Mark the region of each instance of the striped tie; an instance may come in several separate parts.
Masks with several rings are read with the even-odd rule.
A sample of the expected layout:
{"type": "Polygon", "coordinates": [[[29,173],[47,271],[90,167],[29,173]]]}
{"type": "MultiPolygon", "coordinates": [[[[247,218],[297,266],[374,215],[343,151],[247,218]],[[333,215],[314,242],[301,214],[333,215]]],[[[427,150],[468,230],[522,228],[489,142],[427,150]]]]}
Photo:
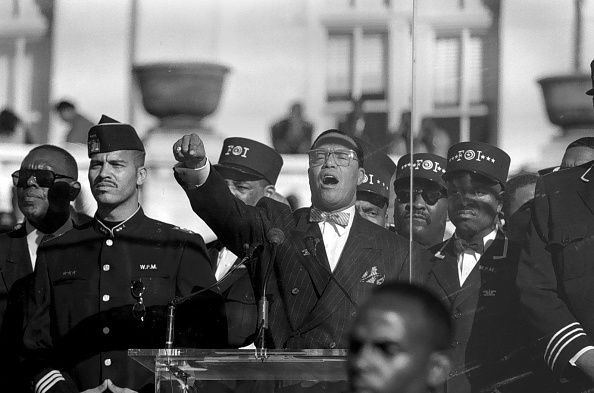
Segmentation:
{"type": "Polygon", "coordinates": [[[310,222],[326,222],[344,227],[348,225],[350,214],[346,212],[340,212],[330,213],[324,212],[312,206],[310,213],[310,222]]]}

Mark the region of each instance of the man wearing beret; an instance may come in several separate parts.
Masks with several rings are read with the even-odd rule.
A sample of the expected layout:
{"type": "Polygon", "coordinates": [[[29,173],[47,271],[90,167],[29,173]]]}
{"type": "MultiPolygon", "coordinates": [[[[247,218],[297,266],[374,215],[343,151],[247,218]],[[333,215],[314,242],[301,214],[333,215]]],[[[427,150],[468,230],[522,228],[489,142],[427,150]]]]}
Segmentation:
{"type": "Polygon", "coordinates": [[[25,345],[28,352],[26,370],[31,373],[32,387],[35,393],[84,391],[95,387],[97,391],[119,392],[123,388],[139,391],[153,391],[154,374],[127,356],[127,348],[155,348],[163,346],[165,339],[165,324],[162,316],[163,308],[172,297],[189,295],[192,290],[216,285],[204,243],[200,236],[145,216],[139,204],[139,189],[146,179],[145,154],[143,145],[133,127],[103,116],[99,124],[90,129],[88,137],[88,153],[91,160],[88,176],[92,192],[97,202],[98,209],[93,220],[43,244],[38,251],[32,307],[34,312],[25,332],[25,345]]]}
{"type": "Polygon", "coordinates": [[[510,158],[504,151],[485,143],[475,142],[462,142],[449,147],[445,177],[447,188],[449,217],[456,229],[454,235],[444,242],[432,247],[435,257],[426,285],[442,298],[449,307],[454,330],[451,352],[454,367],[446,390],[457,393],[491,391],[495,384],[513,376],[521,375],[523,370],[517,352],[523,337],[523,330],[518,318],[519,303],[515,283],[519,253],[519,246],[510,241],[498,227],[498,215],[502,208],[504,188],[508,173],[510,158]]]}
{"type": "Polygon", "coordinates": [[[389,202],[389,192],[390,182],[396,167],[390,157],[380,151],[374,151],[364,155],[364,165],[365,175],[363,181],[357,188],[357,198],[356,207],[359,214],[364,218],[384,228],[387,226],[387,213],[389,202]]]}
{"type": "Polygon", "coordinates": [[[394,204],[394,220],[396,232],[403,236],[408,237],[410,232],[410,220],[412,220],[412,229],[413,239],[425,247],[429,248],[443,241],[447,218],[447,198],[446,184],[442,177],[445,172],[446,164],[446,159],[438,155],[427,153],[415,153],[412,158],[413,185],[414,189],[411,208],[410,174],[411,170],[411,158],[410,154],[405,155],[398,160],[394,187],[396,198],[394,204]]]}
{"type": "MultiPolygon", "coordinates": [[[[248,206],[232,196],[217,169],[211,166],[207,159],[202,141],[194,134],[185,136],[173,145],[174,158],[179,162],[174,170],[178,181],[186,191],[194,211],[212,228],[224,245],[240,257],[245,254],[244,244],[264,244],[260,265],[247,265],[256,284],[254,290],[258,299],[265,293],[270,301],[269,332],[273,342],[266,346],[277,348],[347,348],[349,325],[356,313],[357,307],[376,285],[380,285],[388,278],[395,278],[403,274],[408,277],[408,242],[399,236],[364,219],[355,213],[356,189],[364,180],[363,157],[360,147],[354,139],[339,130],[327,130],[315,140],[309,153],[309,181],[312,198],[312,207],[299,209],[293,212],[285,205],[267,198],[262,198],[256,207],[248,206]]],[[[415,247],[415,258],[421,258],[415,247]]]]}
{"type": "MultiPolygon", "coordinates": [[[[224,179],[231,193],[237,198],[249,206],[255,206],[262,197],[273,197],[275,190],[275,185],[281,170],[283,162],[282,157],[273,149],[259,142],[246,138],[234,137],[225,139],[218,163],[214,166],[224,179]]],[[[228,342],[231,347],[242,347],[254,342],[257,325],[257,308],[250,278],[245,265],[238,265],[234,267],[238,262],[238,257],[218,240],[207,245],[221,293],[225,299],[228,335],[228,342]]]]}
{"type": "MultiPolygon", "coordinates": [[[[594,283],[594,264],[592,260],[594,253],[594,162],[587,163],[543,176],[537,181],[527,242],[521,256],[518,275],[521,303],[529,321],[533,337],[542,340],[541,355],[548,366],[565,384],[562,391],[590,391],[594,385],[594,310],[593,306],[594,283]]],[[[586,94],[593,95],[594,89],[590,89],[586,94]]],[[[594,79],[594,60],[591,64],[594,79]]]]}

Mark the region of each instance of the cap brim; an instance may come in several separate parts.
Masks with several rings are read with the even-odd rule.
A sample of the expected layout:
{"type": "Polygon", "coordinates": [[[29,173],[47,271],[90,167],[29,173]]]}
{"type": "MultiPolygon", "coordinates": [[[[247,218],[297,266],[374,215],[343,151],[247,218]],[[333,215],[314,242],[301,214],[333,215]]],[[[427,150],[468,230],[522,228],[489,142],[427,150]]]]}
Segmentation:
{"type": "MultiPolygon", "coordinates": [[[[417,176],[419,175],[413,177],[416,179],[421,179],[430,182],[434,183],[444,189],[446,188],[445,182],[444,180],[440,181],[435,180],[435,179],[424,176],[417,176]]],[[[396,187],[402,183],[406,182],[407,186],[408,185],[410,180],[410,176],[406,175],[404,175],[394,180],[393,184],[395,188],[396,187]]]]}
{"type": "Polygon", "coordinates": [[[594,88],[592,89],[591,89],[585,92],[585,94],[590,96],[594,96],[594,88]]]}
{"type": "Polygon", "coordinates": [[[249,181],[265,179],[263,175],[250,168],[240,166],[224,164],[216,164],[212,166],[225,178],[242,181],[249,181]]]}
{"type": "Polygon", "coordinates": [[[503,187],[505,187],[505,183],[503,183],[498,179],[495,178],[489,174],[483,171],[478,170],[458,169],[459,170],[449,171],[451,172],[446,172],[443,176],[444,181],[447,181],[450,176],[448,175],[454,175],[452,174],[463,172],[467,172],[480,175],[495,182],[500,184],[503,187]]]}

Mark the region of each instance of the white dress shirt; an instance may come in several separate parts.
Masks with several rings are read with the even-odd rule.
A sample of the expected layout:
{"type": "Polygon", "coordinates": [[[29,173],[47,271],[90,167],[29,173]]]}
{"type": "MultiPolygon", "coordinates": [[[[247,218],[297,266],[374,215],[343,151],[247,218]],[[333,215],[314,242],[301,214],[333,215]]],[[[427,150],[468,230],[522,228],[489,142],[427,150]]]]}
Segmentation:
{"type": "Polygon", "coordinates": [[[47,241],[50,238],[60,235],[71,229],[73,227],[71,218],[68,218],[65,223],[52,234],[46,234],[42,232],[35,228],[32,224],[27,221],[25,223],[27,234],[26,238],[27,238],[28,249],[32,266],[32,270],[34,271],[35,267],[37,251],[39,246],[44,238],[44,236],[47,241]]]}
{"type": "Polygon", "coordinates": [[[225,247],[224,247],[218,252],[217,259],[217,263],[215,275],[216,280],[219,281],[227,273],[237,260],[238,257],[235,254],[225,247]]]}
{"type": "MultiPolygon", "coordinates": [[[[462,253],[457,256],[458,272],[460,286],[464,285],[463,284],[477,264],[482,255],[482,254],[470,249],[467,249],[462,253]]],[[[497,234],[497,228],[492,231],[483,238],[484,249],[485,252],[495,239],[497,234]]]]}
{"type": "Polygon", "coordinates": [[[349,221],[346,227],[324,221],[318,223],[321,232],[326,253],[331,270],[333,273],[335,269],[345,245],[353,223],[354,217],[356,213],[355,206],[352,206],[340,212],[349,213],[349,221]]]}

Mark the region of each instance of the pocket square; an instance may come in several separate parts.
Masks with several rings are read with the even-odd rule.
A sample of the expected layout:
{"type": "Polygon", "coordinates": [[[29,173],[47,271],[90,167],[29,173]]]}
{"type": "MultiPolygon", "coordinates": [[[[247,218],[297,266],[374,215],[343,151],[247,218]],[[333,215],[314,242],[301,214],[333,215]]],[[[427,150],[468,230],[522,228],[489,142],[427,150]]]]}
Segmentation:
{"type": "Polygon", "coordinates": [[[368,270],[363,274],[361,278],[361,282],[369,283],[371,284],[380,285],[384,282],[385,278],[385,274],[380,273],[378,270],[377,266],[373,266],[372,268],[368,270]]]}

